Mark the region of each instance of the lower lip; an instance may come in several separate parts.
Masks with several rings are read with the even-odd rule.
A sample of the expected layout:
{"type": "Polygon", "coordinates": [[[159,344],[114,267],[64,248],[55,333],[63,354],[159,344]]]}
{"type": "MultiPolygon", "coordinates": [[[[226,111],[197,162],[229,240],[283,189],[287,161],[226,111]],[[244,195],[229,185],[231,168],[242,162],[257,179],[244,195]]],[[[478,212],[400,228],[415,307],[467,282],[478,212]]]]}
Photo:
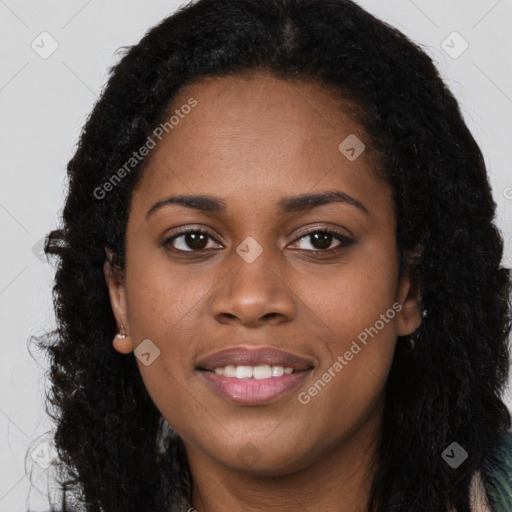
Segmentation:
{"type": "Polygon", "coordinates": [[[242,405],[257,405],[267,403],[275,400],[283,395],[288,393],[300,385],[305,378],[310,374],[311,370],[300,371],[278,377],[273,377],[265,379],[256,379],[252,378],[242,379],[227,377],[208,371],[201,370],[200,373],[206,381],[211,386],[224,397],[235,403],[242,405]]]}

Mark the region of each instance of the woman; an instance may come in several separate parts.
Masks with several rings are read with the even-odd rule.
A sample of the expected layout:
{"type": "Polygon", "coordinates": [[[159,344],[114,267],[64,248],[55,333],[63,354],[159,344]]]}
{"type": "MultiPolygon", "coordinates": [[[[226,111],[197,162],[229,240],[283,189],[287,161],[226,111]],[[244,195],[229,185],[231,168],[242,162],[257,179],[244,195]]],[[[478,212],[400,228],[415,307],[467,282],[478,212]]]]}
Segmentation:
{"type": "Polygon", "coordinates": [[[68,165],[70,184],[61,228],[49,234],[45,251],[59,257],[55,288],[55,305],[59,323],[56,339],[49,346],[53,387],[50,395],[65,492],[60,509],[98,511],[322,510],[327,511],[498,511],[511,509],[511,420],[502,398],[509,367],[510,296],[509,271],[501,267],[502,239],[493,223],[495,209],[481,152],[464,123],[457,104],[428,57],[407,38],[348,0],[201,0],[180,10],[151,30],[113,69],[109,83],[87,122],[76,153],[68,165]]]}

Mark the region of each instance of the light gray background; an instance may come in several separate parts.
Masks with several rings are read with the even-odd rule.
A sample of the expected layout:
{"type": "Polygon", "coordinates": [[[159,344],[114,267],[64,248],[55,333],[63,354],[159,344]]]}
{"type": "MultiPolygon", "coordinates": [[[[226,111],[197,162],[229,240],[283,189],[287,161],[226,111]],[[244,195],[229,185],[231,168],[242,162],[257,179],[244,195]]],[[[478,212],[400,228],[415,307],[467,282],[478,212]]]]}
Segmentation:
{"type": "MultiPolygon", "coordinates": [[[[175,10],[182,3],[174,0],[154,0],[150,3],[134,0],[66,0],[0,0],[0,30],[3,42],[0,46],[0,95],[2,150],[0,154],[2,179],[0,194],[1,255],[0,274],[0,480],[0,511],[19,512],[27,510],[43,510],[49,506],[38,490],[30,487],[28,472],[33,467],[33,478],[40,489],[46,473],[29,456],[25,468],[25,454],[30,444],[51,427],[43,409],[45,360],[36,352],[32,358],[27,351],[27,338],[55,326],[51,300],[53,267],[37,258],[37,245],[49,230],[56,227],[65,192],[65,166],[73,154],[80,130],[104,84],[107,68],[118,61],[115,49],[138,42],[147,29],[175,10]],[[47,31],[58,43],[58,49],[45,60],[31,48],[31,43],[42,45],[40,34],[47,31]]],[[[505,265],[512,266],[512,143],[512,78],[511,74],[512,36],[512,2],[508,0],[358,0],[361,5],[423,45],[434,59],[447,83],[460,101],[465,118],[484,153],[498,209],[498,223],[506,242],[505,265]],[[455,60],[444,51],[440,43],[455,30],[470,44],[468,50],[455,60]]],[[[462,48],[457,39],[448,39],[453,52],[462,48]]],[[[512,408],[512,398],[509,390],[506,403],[512,408]]],[[[50,48],[50,40],[45,38],[44,49],[50,48]]]]}

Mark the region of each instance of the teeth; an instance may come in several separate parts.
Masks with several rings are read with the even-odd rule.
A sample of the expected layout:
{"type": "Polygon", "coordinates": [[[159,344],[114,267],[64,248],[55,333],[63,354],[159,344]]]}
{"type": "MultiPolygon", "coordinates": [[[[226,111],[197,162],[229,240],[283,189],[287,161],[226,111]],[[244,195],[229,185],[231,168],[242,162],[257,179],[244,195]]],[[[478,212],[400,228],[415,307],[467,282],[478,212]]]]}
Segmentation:
{"type": "Polygon", "coordinates": [[[247,378],[251,378],[253,375],[253,371],[252,367],[248,366],[237,366],[235,375],[237,379],[247,378]]]}
{"type": "Polygon", "coordinates": [[[272,375],[272,368],[268,365],[263,365],[259,366],[255,366],[252,371],[254,379],[261,379],[270,378],[272,375]]]}
{"type": "Polygon", "coordinates": [[[265,364],[266,365],[250,366],[229,366],[215,368],[213,373],[228,377],[242,379],[252,378],[257,379],[263,379],[283,376],[284,374],[288,375],[293,373],[293,368],[280,366],[272,366],[265,364]]]}
{"type": "Polygon", "coordinates": [[[281,366],[272,366],[272,376],[277,377],[282,376],[284,373],[284,368],[281,366]]]}
{"type": "Polygon", "coordinates": [[[236,377],[236,367],[234,366],[227,366],[225,367],[224,368],[224,376],[229,377],[236,377]]]}

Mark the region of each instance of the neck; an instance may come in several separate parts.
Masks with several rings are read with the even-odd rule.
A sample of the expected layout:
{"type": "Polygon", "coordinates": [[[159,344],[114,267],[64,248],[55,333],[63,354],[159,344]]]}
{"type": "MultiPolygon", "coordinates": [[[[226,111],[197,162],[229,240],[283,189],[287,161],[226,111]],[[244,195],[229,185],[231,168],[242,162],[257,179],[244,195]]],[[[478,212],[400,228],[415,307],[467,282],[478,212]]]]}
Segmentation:
{"type": "Polygon", "coordinates": [[[278,475],[263,475],[246,472],[223,465],[217,460],[205,457],[204,452],[200,452],[186,444],[187,454],[193,485],[191,506],[198,512],[224,512],[229,509],[247,512],[261,512],[271,510],[280,510],[280,512],[295,512],[299,510],[321,510],[325,512],[366,512],[375,468],[375,457],[378,446],[382,414],[382,408],[377,406],[377,411],[351,435],[344,439],[336,446],[322,454],[312,463],[301,469],[290,474],[278,475]]]}

